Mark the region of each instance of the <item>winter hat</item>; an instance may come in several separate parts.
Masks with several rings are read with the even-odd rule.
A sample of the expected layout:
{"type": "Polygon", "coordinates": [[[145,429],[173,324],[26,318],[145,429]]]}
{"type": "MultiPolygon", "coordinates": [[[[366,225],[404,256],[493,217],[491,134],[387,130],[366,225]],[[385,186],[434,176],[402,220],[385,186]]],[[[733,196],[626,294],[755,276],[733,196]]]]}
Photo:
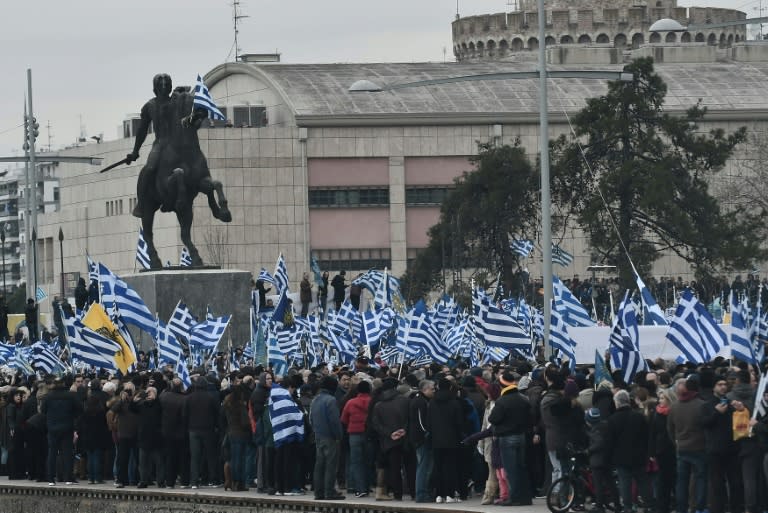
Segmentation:
{"type": "Polygon", "coordinates": [[[592,407],[585,412],[585,422],[591,425],[596,423],[600,420],[601,416],[601,412],[598,408],[592,407]]]}
{"type": "Polygon", "coordinates": [[[365,380],[362,380],[358,383],[357,388],[357,392],[359,393],[363,393],[370,394],[371,392],[371,385],[369,381],[365,380]]]}
{"type": "Polygon", "coordinates": [[[515,372],[511,371],[505,371],[499,379],[500,383],[505,387],[512,385],[520,381],[520,375],[515,372]]]}
{"type": "Polygon", "coordinates": [[[579,387],[573,379],[567,379],[564,389],[564,396],[567,398],[574,398],[578,396],[579,391],[579,387]]]}

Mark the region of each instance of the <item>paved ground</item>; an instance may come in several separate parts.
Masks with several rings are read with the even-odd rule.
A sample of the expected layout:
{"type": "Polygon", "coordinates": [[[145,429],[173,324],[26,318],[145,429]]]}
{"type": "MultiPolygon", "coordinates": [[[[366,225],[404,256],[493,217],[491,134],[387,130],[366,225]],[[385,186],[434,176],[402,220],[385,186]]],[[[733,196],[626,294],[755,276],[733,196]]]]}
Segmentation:
{"type": "MultiPolygon", "coordinates": [[[[126,487],[122,489],[116,489],[112,484],[92,485],[82,482],[72,485],[56,484],[55,491],[65,489],[69,492],[87,492],[91,491],[128,493],[133,494],[146,494],[167,496],[171,500],[175,497],[187,497],[196,495],[210,500],[219,497],[223,499],[243,498],[254,499],[268,499],[272,501],[277,501],[326,504],[336,502],[342,502],[347,506],[360,506],[362,511],[369,507],[383,506],[392,511],[414,511],[473,512],[515,511],[521,513],[547,513],[547,509],[543,499],[534,499],[532,506],[522,507],[508,507],[480,505],[481,497],[474,497],[460,503],[450,504],[421,503],[417,504],[409,500],[399,501],[376,501],[371,497],[357,499],[352,495],[348,495],[345,501],[314,501],[311,491],[303,496],[280,497],[257,493],[255,491],[241,492],[224,491],[223,488],[210,488],[206,487],[196,490],[175,488],[171,490],[152,487],[140,490],[135,487],[126,487]]],[[[47,483],[39,483],[26,480],[9,480],[3,476],[0,480],[0,486],[7,487],[29,488],[51,489],[47,483]]]]}

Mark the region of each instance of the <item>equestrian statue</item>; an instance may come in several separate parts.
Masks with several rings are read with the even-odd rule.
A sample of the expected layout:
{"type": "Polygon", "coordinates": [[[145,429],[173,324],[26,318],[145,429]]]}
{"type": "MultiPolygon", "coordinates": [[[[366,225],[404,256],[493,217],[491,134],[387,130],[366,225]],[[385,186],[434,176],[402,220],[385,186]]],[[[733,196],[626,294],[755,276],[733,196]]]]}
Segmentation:
{"type": "Polygon", "coordinates": [[[189,87],[178,87],[172,90],[171,77],[166,74],[158,74],[153,79],[153,89],[155,96],[142,107],[140,123],[137,133],[133,150],[125,159],[101,171],[103,172],[124,163],[129,164],[139,158],[139,151],[152,124],[155,138],[145,164],[141,170],[137,183],[137,203],[132,214],[141,219],[144,239],[147,245],[151,269],[163,268],[153,241],[153,224],[156,211],[175,212],[180,226],[180,237],[190,254],[193,267],[204,265],[201,258],[191,239],[191,229],[193,218],[193,202],[198,193],[206,194],[213,217],[224,222],[230,222],[232,218],[221,182],[212,179],[207,161],[200,148],[197,132],[203,120],[208,117],[208,110],[194,106],[194,96],[189,87]]]}

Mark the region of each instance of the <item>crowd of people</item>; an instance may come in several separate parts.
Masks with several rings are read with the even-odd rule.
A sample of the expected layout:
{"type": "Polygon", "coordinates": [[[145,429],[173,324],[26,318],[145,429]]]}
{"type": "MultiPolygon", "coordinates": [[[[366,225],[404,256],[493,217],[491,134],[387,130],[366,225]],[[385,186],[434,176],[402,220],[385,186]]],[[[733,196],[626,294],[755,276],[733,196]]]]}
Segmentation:
{"type": "Polygon", "coordinates": [[[621,381],[619,373],[597,377],[593,366],[572,372],[552,364],[533,367],[525,361],[473,368],[434,365],[417,368],[372,368],[363,356],[350,367],[292,368],[282,377],[267,368],[247,366],[223,376],[198,368],[188,391],[170,371],[146,371],[121,378],[78,374],[38,379],[16,375],[0,387],[0,443],[4,473],[12,480],[28,479],[55,484],[114,482],[115,487],[197,488],[207,486],[280,496],[312,495],[318,501],[373,495],[377,501],[459,502],[477,493],[484,504],[523,506],[546,494],[554,481],[571,471],[571,457],[580,454],[588,460],[595,489],[593,509],[629,512],[637,508],[655,512],[761,513],[768,510],[768,392],[756,398],[759,373],[745,365],[732,367],[726,359],[699,366],[652,361],[651,370],[638,373],[631,385],[621,381]]]}

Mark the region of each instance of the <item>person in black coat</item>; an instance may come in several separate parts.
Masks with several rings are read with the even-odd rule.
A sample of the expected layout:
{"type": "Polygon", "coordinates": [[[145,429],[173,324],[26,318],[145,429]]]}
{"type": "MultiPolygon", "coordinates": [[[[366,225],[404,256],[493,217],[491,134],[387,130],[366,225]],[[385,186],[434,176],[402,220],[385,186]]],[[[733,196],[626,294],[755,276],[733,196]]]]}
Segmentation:
{"type": "Polygon", "coordinates": [[[674,442],[669,436],[667,425],[667,420],[672,403],[676,401],[676,395],[672,389],[659,389],[658,393],[659,403],[651,413],[649,417],[649,446],[648,453],[650,458],[654,461],[658,469],[655,475],[656,509],[657,513],[669,513],[671,509],[671,495],[676,482],[676,448],[674,442]]]}
{"type": "MultiPolygon", "coordinates": [[[[738,447],[734,441],[732,425],[733,410],[727,398],[728,388],[727,382],[725,378],[715,381],[711,395],[699,394],[705,401],[702,417],[702,423],[705,429],[706,450],[708,462],[708,498],[707,502],[710,513],[724,513],[727,504],[731,505],[728,511],[737,511],[741,509],[740,504],[743,499],[741,492],[743,485],[741,479],[741,468],[738,447]]],[[[716,379],[713,372],[709,369],[703,369],[701,373],[701,389],[707,388],[708,381],[716,379]]]]}
{"type": "Polygon", "coordinates": [[[616,411],[609,417],[606,431],[607,445],[612,463],[617,471],[623,510],[628,512],[632,510],[633,503],[632,490],[632,480],[636,480],[641,497],[648,498],[644,507],[649,508],[652,502],[648,477],[646,470],[648,442],[648,424],[643,414],[638,411],[631,409],[631,401],[629,393],[623,389],[615,393],[614,400],[616,411]]]}
{"type": "Polygon", "coordinates": [[[9,401],[5,408],[5,421],[6,425],[3,428],[7,431],[8,441],[7,450],[8,448],[8,476],[10,480],[25,478],[25,461],[24,444],[23,417],[22,406],[24,394],[22,390],[14,390],[9,396],[9,401]]]}
{"type": "Polygon", "coordinates": [[[75,301],[75,305],[78,310],[84,310],[88,302],[89,295],[85,280],[84,278],[80,277],[74,292],[75,301]]]}
{"type": "Polygon", "coordinates": [[[54,384],[54,388],[44,397],[40,412],[46,416],[46,421],[48,444],[47,476],[49,485],[55,485],[55,481],[57,466],[57,460],[60,459],[63,479],[66,483],[73,483],[74,479],[72,474],[74,453],[73,438],[76,422],[83,410],[83,405],[74,392],[70,392],[62,379],[57,378],[54,384]]]}
{"type": "Polygon", "coordinates": [[[607,420],[601,418],[601,414],[599,408],[593,407],[583,414],[587,427],[587,434],[589,441],[587,449],[595,492],[595,498],[596,506],[592,513],[603,513],[608,504],[618,504],[618,494],[612,474],[611,458],[607,444],[607,420]]]}
{"type": "Polygon", "coordinates": [[[464,413],[462,405],[449,380],[442,378],[437,381],[437,390],[429,403],[428,412],[428,417],[434,461],[433,483],[436,489],[437,502],[461,502],[453,497],[459,486],[459,459],[460,443],[462,437],[464,413]]]}
{"type": "Polygon", "coordinates": [[[349,286],[345,284],[345,280],[346,272],[342,269],[340,273],[335,276],[331,282],[331,286],[332,286],[334,290],[333,299],[335,304],[336,312],[340,309],[343,302],[345,298],[345,289],[349,286]]]}
{"type": "Polygon", "coordinates": [[[104,451],[110,448],[113,444],[111,436],[106,419],[106,403],[103,399],[102,395],[93,389],[88,393],[83,414],[80,418],[78,424],[78,446],[81,451],[85,452],[87,460],[87,473],[90,484],[103,483],[103,471],[104,451]]]}
{"type": "Polygon", "coordinates": [[[39,340],[38,326],[38,306],[33,298],[28,298],[25,310],[25,322],[29,332],[29,342],[33,343],[39,340]]]}
{"type": "Polygon", "coordinates": [[[130,406],[131,410],[138,414],[138,432],[137,443],[139,450],[139,467],[140,481],[137,488],[146,488],[151,481],[153,464],[156,470],[155,474],[158,478],[158,487],[164,487],[163,476],[165,475],[162,449],[164,445],[162,434],[162,414],[161,403],[157,399],[157,390],[153,387],[148,387],[144,392],[136,396],[130,406]]]}

